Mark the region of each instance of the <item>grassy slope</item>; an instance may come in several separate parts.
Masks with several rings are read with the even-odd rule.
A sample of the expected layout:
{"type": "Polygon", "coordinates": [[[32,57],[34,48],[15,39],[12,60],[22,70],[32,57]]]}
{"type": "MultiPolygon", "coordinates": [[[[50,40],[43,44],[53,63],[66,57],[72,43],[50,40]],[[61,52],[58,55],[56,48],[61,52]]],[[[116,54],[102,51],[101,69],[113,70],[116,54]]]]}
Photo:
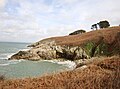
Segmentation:
{"type": "Polygon", "coordinates": [[[115,38],[116,35],[119,31],[120,33],[120,26],[116,27],[112,27],[98,30],[94,31],[92,31],[82,34],[78,35],[80,34],[76,35],[72,35],[59,37],[54,37],[46,39],[43,40],[51,40],[49,39],[54,40],[57,42],[57,44],[62,45],[70,45],[74,46],[81,45],[89,41],[93,41],[96,42],[99,38],[100,37],[104,37],[104,41],[107,43],[112,43],[115,38]]]}

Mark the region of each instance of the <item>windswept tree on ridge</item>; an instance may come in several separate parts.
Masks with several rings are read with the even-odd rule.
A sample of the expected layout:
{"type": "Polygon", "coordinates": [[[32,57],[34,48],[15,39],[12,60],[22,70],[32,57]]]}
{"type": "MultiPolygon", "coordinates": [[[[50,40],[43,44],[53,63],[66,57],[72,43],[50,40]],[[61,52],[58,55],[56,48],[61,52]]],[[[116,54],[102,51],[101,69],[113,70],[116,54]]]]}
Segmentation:
{"type": "Polygon", "coordinates": [[[97,29],[97,24],[93,24],[91,27],[91,29],[92,29],[95,30],[93,29],[97,30],[98,28],[97,29]]]}
{"type": "Polygon", "coordinates": [[[104,28],[108,28],[110,26],[109,22],[105,20],[106,21],[101,21],[98,23],[96,24],[98,24],[100,29],[104,28]]]}
{"type": "Polygon", "coordinates": [[[79,30],[75,31],[69,34],[69,35],[73,35],[82,34],[86,32],[85,30],[79,30]]]}
{"type": "Polygon", "coordinates": [[[93,29],[97,30],[99,28],[97,27],[98,25],[100,29],[107,28],[111,25],[110,24],[107,20],[103,21],[98,22],[100,23],[94,24],[91,26],[91,29],[95,30],[93,29]]]}

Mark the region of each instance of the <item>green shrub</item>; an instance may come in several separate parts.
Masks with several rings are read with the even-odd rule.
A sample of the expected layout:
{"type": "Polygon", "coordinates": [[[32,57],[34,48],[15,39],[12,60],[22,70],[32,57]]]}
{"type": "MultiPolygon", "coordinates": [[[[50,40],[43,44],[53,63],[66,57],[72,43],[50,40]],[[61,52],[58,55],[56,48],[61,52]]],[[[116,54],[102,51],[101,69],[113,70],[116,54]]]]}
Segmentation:
{"type": "Polygon", "coordinates": [[[102,42],[98,45],[96,45],[96,44],[92,42],[88,42],[85,46],[86,47],[84,47],[86,52],[90,57],[97,56],[102,56],[100,55],[104,56],[102,55],[107,56],[108,56],[112,54],[112,53],[113,52],[108,50],[109,46],[110,45],[108,45],[103,42],[102,42]]]}
{"type": "Polygon", "coordinates": [[[91,58],[91,51],[95,44],[93,42],[89,42],[85,45],[84,49],[85,47],[85,51],[91,58]]]}

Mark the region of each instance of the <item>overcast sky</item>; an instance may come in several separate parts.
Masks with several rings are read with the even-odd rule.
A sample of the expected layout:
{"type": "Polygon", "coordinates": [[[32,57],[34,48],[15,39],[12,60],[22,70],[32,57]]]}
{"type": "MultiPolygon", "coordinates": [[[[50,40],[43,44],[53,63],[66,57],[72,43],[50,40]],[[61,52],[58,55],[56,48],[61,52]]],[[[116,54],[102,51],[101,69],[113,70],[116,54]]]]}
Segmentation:
{"type": "Polygon", "coordinates": [[[4,41],[25,42],[34,42],[48,37],[55,36],[68,35],[69,33],[79,29],[84,29],[88,31],[90,31],[91,25],[98,22],[102,20],[108,20],[112,26],[120,24],[120,0],[0,0],[0,41],[4,41]]]}

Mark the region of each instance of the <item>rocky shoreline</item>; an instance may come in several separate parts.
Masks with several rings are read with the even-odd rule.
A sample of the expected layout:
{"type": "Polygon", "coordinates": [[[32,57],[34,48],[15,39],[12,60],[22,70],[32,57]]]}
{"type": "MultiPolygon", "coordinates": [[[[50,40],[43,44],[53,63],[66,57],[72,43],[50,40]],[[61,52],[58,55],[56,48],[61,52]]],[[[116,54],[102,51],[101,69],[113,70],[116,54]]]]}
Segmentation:
{"type": "Polygon", "coordinates": [[[43,60],[51,60],[61,58],[70,59],[68,60],[72,60],[83,59],[88,58],[90,57],[86,54],[85,49],[84,51],[81,47],[77,46],[73,47],[68,46],[64,46],[56,45],[55,41],[53,40],[49,41],[47,40],[43,42],[42,42],[35,46],[35,45],[28,46],[33,48],[29,49],[31,50],[25,51],[20,51],[16,54],[14,55],[10,58],[9,59],[9,60],[14,59],[18,59],[16,60],[22,59],[32,60],[34,61],[41,60],[45,59],[43,60]]]}
{"type": "Polygon", "coordinates": [[[42,60],[50,60],[62,58],[62,59],[74,61],[88,59],[93,57],[106,56],[110,56],[115,55],[113,54],[119,55],[120,51],[120,27],[110,27],[112,28],[108,28],[100,30],[93,31],[81,34],[65,36],[61,37],[55,37],[44,39],[35,43],[32,44],[28,46],[28,47],[32,48],[26,51],[20,51],[17,53],[13,55],[8,59],[11,60],[18,60],[22,59],[35,61],[42,60]]]}

